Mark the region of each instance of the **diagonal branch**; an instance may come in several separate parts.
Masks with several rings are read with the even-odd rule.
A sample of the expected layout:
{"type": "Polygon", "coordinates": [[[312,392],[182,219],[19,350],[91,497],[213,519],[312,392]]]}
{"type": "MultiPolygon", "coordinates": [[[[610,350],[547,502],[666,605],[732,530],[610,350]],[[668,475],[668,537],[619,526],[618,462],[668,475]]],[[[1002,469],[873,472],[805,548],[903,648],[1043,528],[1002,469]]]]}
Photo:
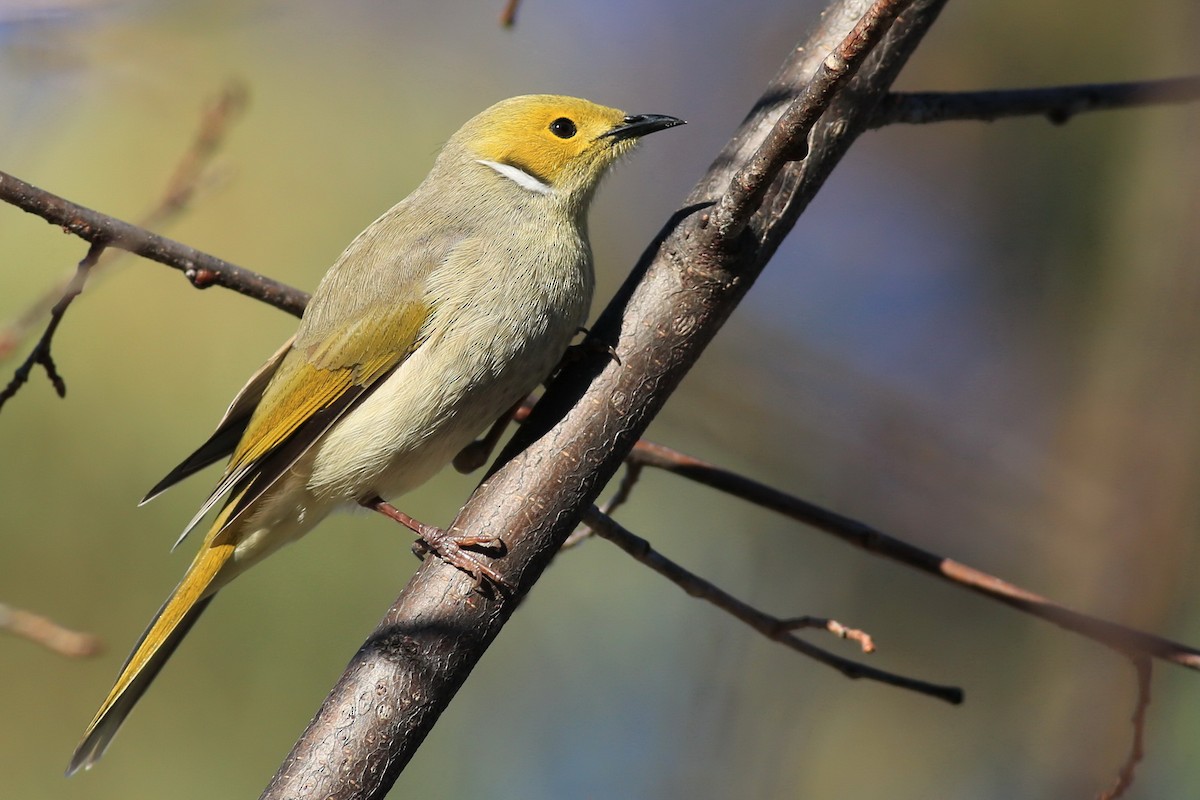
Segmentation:
{"type": "MultiPolygon", "coordinates": [[[[184,210],[198,190],[211,182],[210,161],[219,148],[231,123],[244,108],[247,101],[247,90],[239,83],[233,82],[226,86],[204,109],[199,127],[193,140],[178,162],[168,181],[164,192],[154,207],[137,222],[138,227],[153,229],[162,225],[184,210]]],[[[0,361],[9,355],[16,347],[32,326],[42,319],[64,295],[75,278],[74,272],[50,288],[0,332],[0,361]]],[[[89,276],[94,280],[103,267],[115,261],[116,252],[110,251],[91,268],[89,276]]]]}
{"type": "MultiPolygon", "coordinates": [[[[114,251],[108,249],[108,239],[98,238],[93,240],[87,254],[68,278],[55,285],[0,333],[0,360],[9,354],[36,320],[49,312],[49,322],[30,354],[16,370],[8,385],[0,393],[0,409],[27,381],[34,366],[40,364],[45,370],[58,395],[64,398],[66,391],[65,381],[58,372],[51,353],[52,340],[65,315],[67,309],[81,292],[89,279],[94,279],[104,266],[113,262],[114,251]]],[[[246,104],[246,90],[239,84],[231,84],[205,109],[197,135],[173,171],[162,199],[141,221],[141,227],[155,227],[182,211],[197,190],[208,161],[217,149],[231,120],[246,104]]]]}
{"type": "Polygon", "coordinates": [[[512,28],[515,24],[520,0],[506,0],[506,4],[502,11],[500,22],[501,26],[507,28],[512,28]]]}

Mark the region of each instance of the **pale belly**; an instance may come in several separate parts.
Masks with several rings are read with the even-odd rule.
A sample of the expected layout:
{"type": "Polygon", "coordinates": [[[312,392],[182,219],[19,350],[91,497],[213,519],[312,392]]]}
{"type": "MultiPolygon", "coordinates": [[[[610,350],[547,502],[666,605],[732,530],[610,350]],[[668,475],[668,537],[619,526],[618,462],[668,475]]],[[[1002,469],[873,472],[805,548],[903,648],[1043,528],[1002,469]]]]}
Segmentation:
{"type": "Polygon", "coordinates": [[[504,359],[472,357],[445,344],[419,349],[361,403],[329,431],[316,448],[307,487],[318,496],[352,502],[378,495],[391,500],[421,485],[452,460],[455,455],[541,382],[559,359],[574,330],[553,330],[547,339],[504,359]]]}

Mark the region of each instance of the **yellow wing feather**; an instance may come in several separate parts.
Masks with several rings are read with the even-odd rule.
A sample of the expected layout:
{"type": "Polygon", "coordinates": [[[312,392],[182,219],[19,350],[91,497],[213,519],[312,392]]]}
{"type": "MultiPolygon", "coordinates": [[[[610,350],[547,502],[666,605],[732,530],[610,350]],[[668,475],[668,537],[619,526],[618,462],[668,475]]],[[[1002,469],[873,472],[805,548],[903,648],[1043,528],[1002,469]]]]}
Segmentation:
{"type": "MultiPolygon", "coordinates": [[[[432,309],[426,304],[407,302],[381,311],[378,316],[380,324],[369,328],[356,321],[308,344],[302,329],[268,385],[228,463],[221,480],[172,546],[176,548],[211,510],[221,498],[256,472],[266,459],[319,412],[329,407],[353,389],[368,389],[382,376],[405,359],[421,344],[423,327],[432,309]]],[[[259,482],[258,491],[244,499],[245,504],[251,504],[274,478],[259,482]]],[[[312,436],[319,436],[335,418],[330,418],[318,429],[311,429],[312,436]]],[[[298,458],[308,447],[294,448],[290,459],[298,458]]],[[[285,469],[291,464],[276,464],[277,470],[285,469]]]]}
{"type": "Polygon", "coordinates": [[[363,318],[313,346],[306,348],[292,347],[266,391],[227,467],[226,475],[230,475],[259,460],[290,436],[316,412],[327,407],[352,386],[368,386],[410,354],[418,343],[418,334],[429,314],[429,307],[411,303],[388,311],[383,320],[363,318]]]}

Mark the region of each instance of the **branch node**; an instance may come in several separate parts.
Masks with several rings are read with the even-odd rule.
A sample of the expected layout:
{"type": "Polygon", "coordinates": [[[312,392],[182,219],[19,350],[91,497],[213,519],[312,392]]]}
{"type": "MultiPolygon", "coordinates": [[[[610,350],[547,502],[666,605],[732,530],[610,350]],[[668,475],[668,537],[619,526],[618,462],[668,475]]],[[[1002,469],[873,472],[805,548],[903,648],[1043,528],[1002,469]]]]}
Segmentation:
{"type": "Polygon", "coordinates": [[[1067,124],[1073,117],[1076,112],[1063,108],[1050,110],[1046,115],[1047,120],[1053,125],[1060,126],[1067,124]]]}
{"type": "Polygon", "coordinates": [[[809,616],[782,620],[780,625],[781,631],[792,631],[801,629],[814,628],[822,629],[839,638],[851,640],[859,643],[863,653],[869,654],[875,652],[876,648],[870,635],[864,631],[844,626],[835,620],[809,616]]]}
{"type": "Polygon", "coordinates": [[[219,277],[217,273],[209,269],[192,265],[186,268],[184,272],[185,276],[194,287],[198,289],[205,289],[209,288],[217,283],[219,277]]]}

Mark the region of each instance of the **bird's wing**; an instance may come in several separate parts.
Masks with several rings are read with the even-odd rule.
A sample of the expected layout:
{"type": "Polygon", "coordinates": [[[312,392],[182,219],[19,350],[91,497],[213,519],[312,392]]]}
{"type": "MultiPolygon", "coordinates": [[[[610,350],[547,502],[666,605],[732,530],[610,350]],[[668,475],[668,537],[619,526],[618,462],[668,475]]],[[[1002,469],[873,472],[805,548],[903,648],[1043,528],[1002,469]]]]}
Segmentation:
{"type": "Polygon", "coordinates": [[[176,547],[225,494],[239,484],[246,488],[237,495],[237,509],[226,517],[228,525],[256,500],[341,417],[377,385],[381,378],[405,360],[424,341],[422,330],[432,308],[419,301],[376,308],[304,348],[303,329],[281,361],[244,429],[220,482],[176,542],[176,547]]]}
{"type": "MultiPolygon", "coordinates": [[[[335,423],[424,342],[426,322],[433,310],[426,295],[431,275],[471,241],[466,232],[432,216],[431,202],[418,191],[387,212],[355,238],[323,278],[309,304],[290,348],[283,353],[256,402],[251,395],[258,390],[254,378],[227,413],[228,431],[243,427],[221,481],[179,538],[177,545],[234,486],[246,486],[236,495],[238,508],[226,518],[230,525],[335,423]],[[248,415],[244,423],[235,419],[235,412],[248,415]]],[[[229,445],[224,438],[202,457],[229,445]]]]}
{"type": "Polygon", "coordinates": [[[211,436],[198,448],[155,485],[138,504],[144,505],[172,486],[195,473],[233,453],[262,397],[265,390],[292,346],[296,336],[291,336],[250,378],[233,400],[211,436]]]}

